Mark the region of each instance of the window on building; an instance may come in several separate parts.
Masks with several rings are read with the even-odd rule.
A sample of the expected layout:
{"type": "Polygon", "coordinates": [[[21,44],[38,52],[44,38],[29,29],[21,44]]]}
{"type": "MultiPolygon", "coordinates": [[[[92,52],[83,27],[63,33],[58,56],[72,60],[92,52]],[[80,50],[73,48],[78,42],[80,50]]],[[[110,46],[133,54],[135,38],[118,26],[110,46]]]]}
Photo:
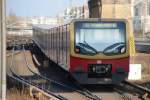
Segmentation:
{"type": "Polygon", "coordinates": [[[137,7],[135,7],[135,16],[139,16],[139,11],[137,7]]]}

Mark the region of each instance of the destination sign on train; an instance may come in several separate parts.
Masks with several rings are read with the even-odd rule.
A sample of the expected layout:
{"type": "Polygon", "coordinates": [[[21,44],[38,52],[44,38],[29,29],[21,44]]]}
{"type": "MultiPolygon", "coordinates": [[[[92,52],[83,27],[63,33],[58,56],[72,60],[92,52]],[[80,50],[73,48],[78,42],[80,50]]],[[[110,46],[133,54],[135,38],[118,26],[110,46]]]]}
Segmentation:
{"type": "Polygon", "coordinates": [[[117,23],[83,23],[82,26],[82,28],[117,28],[117,23]]]}

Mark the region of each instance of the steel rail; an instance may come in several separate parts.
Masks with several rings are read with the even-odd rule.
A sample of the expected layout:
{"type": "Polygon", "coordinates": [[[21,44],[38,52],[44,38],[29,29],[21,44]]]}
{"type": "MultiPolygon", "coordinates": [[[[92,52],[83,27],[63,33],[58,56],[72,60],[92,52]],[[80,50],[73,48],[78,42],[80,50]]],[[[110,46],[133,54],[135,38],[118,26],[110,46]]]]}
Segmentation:
{"type": "MultiPolygon", "coordinates": [[[[35,72],[31,69],[29,64],[28,64],[26,56],[25,55],[26,62],[28,66],[26,67],[30,68],[28,69],[34,73],[34,74],[39,75],[50,82],[52,82],[62,86],[69,89],[77,92],[85,96],[94,100],[100,100],[102,99],[91,93],[91,92],[84,88],[85,89],[81,88],[81,87],[80,85],[80,89],[84,90],[83,91],[75,89],[66,85],[51,79],[39,74],[35,72]]],[[[23,44],[23,48],[25,52],[24,46],[23,44]]],[[[24,54],[25,54],[25,53],[24,52],[24,54]]],[[[77,86],[77,85],[76,84],[76,86],[77,86]]],[[[79,87],[79,86],[78,85],[78,87],[79,87]]]]}
{"type": "MultiPolygon", "coordinates": [[[[74,85],[76,85],[77,87],[80,88],[80,90],[76,90],[76,89],[74,89],[75,91],[79,92],[85,95],[91,96],[89,96],[94,98],[94,100],[101,100],[101,98],[93,94],[88,90],[82,87],[79,83],[76,83],[74,85]],[[82,90],[82,91],[81,91],[82,90]],[[84,91],[84,92],[83,92],[84,91]]],[[[37,65],[40,64],[37,60],[35,56],[33,57],[33,60],[36,60],[35,62],[37,65]]],[[[72,88],[60,83],[61,85],[64,85],[65,87],[73,89],[72,88]]],[[[32,71],[32,69],[31,68],[29,68],[32,71]]],[[[45,77],[45,78],[49,79],[49,78],[45,77]]],[[[52,80],[50,79],[50,80],[52,80]]],[[[71,76],[71,75],[70,75],[71,76]]]]}
{"type": "Polygon", "coordinates": [[[74,84],[75,85],[82,90],[85,91],[86,94],[91,96],[95,98],[97,100],[99,100],[103,99],[93,94],[87,89],[81,86],[79,82],[76,81],[74,84]]]}
{"type": "Polygon", "coordinates": [[[16,79],[22,83],[27,85],[30,86],[34,87],[35,89],[49,97],[52,97],[56,99],[57,100],[68,100],[62,97],[63,96],[56,95],[53,93],[49,91],[46,91],[32,83],[26,80],[20,76],[18,75],[13,71],[12,70],[12,69],[14,66],[13,62],[14,64],[14,54],[15,48],[14,50],[15,46],[13,49],[12,57],[11,64],[9,67],[9,68],[11,72],[14,76],[12,76],[8,75],[14,79],[16,79]]]}
{"type": "Polygon", "coordinates": [[[33,53],[33,58],[37,65],[40,66],[41,66],[41,65],[36,58],[34,54],[33,53]]]}
{"type": "MultiPolygon", "coordinates": [[[[18,78],[11,75],[8,75],[9,77],[14,79],[20,82],[21,83],[22,83],[28,86],[32,86],[34,88],[38,91],[45,95],[46,96],[52,98],[54,98],[54,96],[52,96],[49,94],[45,92],[42,92],[44,91],[40,89],[35,86],[30,84],[31,83],[26,82],[23,80],[18,78]]],[[[59,100],[57,98],[54,99],[59,100]]]]}
{"type": "Polygon", "coordinates": [[[20,76],[16,74],[12,71],[10,71],[14,74],[12,75],[16,77],[14,78],[18,78],[17,79],[22,81],[19,81],[27,84],[28,84],[33,87],[36,87],[34,88],[43,94],[46,94],[46,96],[54,98],[58,100],[67,100],[67,99],[61,96],[57,95],[56,95],[53,93],[49,91],[44,90],[42,87],[39,87],[32,82],[30,82],[20,76]]]}
{"type": "MultiPolygon", "coordinates": [[[[14,54],[17,55],[21,53],[21,51],[19,51],[14,54]]],[[[13,54],[10,54],[12,53],[8,54],[5,56],[9,57],[13,54]]]]}
{"type": "Polygon", "coordinates": [[[123,82],[123,84],[131,86],[137,89],[138,89],[143,92],[148,93],[149,96],[150,94],[150,89],[144,87],[136,84],[134,84],[126,80],[126,81],[123,82]]]}
{"type": "Polygon", "coordinates": [[[127,89],[128,92],[130,90],[133,91],[128,93],[131,94],[134,95],[132,94],[137,94],[138,98],[142,99],[143,100],[147,99],[146,100],[148,99],[146,98],[150,98],[150,90],[149,89],[144,87],[130,82],[126,80],[121,83],[122,84],[116,85],[116,87],[114,89],[115,91],[122,95],[123,98],[125,98],[125,100],[134,100],[134,98],[129,95],[128,94],[127,92],[126,94],[123,89],[127,89]],[[124,87],[127,86],[129,87],[124,87]],[[133,90],[134,89],[136,90],[133,90]]]}
{"type": "MultiPolygon", "coordinates": [[[[18,75],[13,72],[11,68],[10,69],[13,73],[13,74],[25,82],[30,84],[30,86],[34,86],[34,84],[32,84],[29,82],[25,80],[18,75]]],[[[49,97],[51,95],[58,98],[61,100],[67,100],[65,99],[61,99],[63,97],[58,97],[54,94],[52,93],[48,93],[50,94],[49,97]]],[[[42,90],[41,88],[41,92],[44,93],[46,93],[42,90]]],[[[13,65],[13,62],[14,62],[12,58],[12,64],[10,65],[13,65]]],[[[40,88],[36,86],[39,90],[40,88]]],[[[14,57],[13,53],[12,54],[14,57]]],[[[14,50],[13,49],[13,51],[14,51],[14,50]]],[[[14,67],[15,66],[13,66],[13,67],[14,67]]]]}
{"type": "Polygon", "coordinates": [[[115,90],[115,91],[120,94],[123,100],[135,100],[135,99],[131,97],[126,93],[123,93],[125,92],[120,89],[118,89],[118,87],[113,89],[115,90]]]}
{"type": "MultiPolygon", "coordinates": [[[[73,84],[76,85],[77,87],[80,88],[80,90],[76,90],[76,89],[74,89],[72,87],[66,86],[67,85],[61,84],[60,82],[59,85],[62,85],[65,86],[67,88],[73,89],[74,91],[79,92],[82,94],[89,96],[90,98],[93,98],[94,100],[101,100],[102,98],[99,97],[91,93],[89,90],[86,89],[87,89],[82,87],[79,83],[76,82],[76,83],[73,84]],[[82,90],[82,91],[81,91],[82,90]],[[83,92],[84,91],[84,92],[83,92]]],[[[37,65],[41,65],[39,62],[36,58],[35,56],[33,56],[33,59],[37,65]]],[[[42,76],[51,81],[57,82],[44,76],[42,76]]],[[[32,69],[30,67],[28,67],[30,69],[30,71],[32,71],[33,73],[36,73],[34,71],[32,71],[32,69]]],[[[37,74],[37,73],[36,74],[37,74]]],[[[38,74],[39,75],[39,74],[38,74]]],[[[71,75],[70,75],[71,76],[71,75]]]]}
{"type": "MultiPolygon", "coordinates": [[[[46,78],[38,74],[37,74],[30,69],[30,70],[33,74],[36,74],[38,76],[42,77],[44,79],[46,78]]],[[[63,99],[68,100],[65,97],[63,97],[64,96],[58,95],[59,97],[63,98],[63,99]]],[[[27,59],[26,62],[28,66],[30,65],[28,64],[27,59]]],[[[72,89],[66,86],[65,88],[67,88],[72,89]]],[[[89,97],[89,98],[92,98],[92,97],[89,97]]],[[[58,85],[60,85],[59,83],[58,85]]],[[[80,93],[81,95],[82,93],[80,93]]],[[[85,95],[85,94],[82,94],[85,95]]],[[[29,68],[29,67],[28,68],[29,68]]],[[[63,86],[64,87],[64,86],[63,86]]],[[[73,90],[73,89],[72,90],[73,90]]],[[[87,97],[88,97],[88,96],[87,97]]]]}

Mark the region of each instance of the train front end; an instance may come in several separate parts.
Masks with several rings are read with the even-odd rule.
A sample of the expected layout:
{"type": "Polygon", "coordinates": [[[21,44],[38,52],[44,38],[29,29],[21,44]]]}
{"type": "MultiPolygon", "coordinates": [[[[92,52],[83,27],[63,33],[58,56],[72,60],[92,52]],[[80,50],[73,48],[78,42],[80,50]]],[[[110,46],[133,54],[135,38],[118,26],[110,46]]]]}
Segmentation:
{"type": "Polygon", "coordinates": [[[70,66],[69,70],[73,77],[82,84],[117,84],[124,80],[128,75],[129,69],[129,38],[130,29],[129,24],[127,21],[121,20],[106,20],[93,19],[89,20],[78,20],[74,21],[71,25],[71,33],[70,37],[71,45],[70,43],[71,48],[70,53],[70,66]]]}

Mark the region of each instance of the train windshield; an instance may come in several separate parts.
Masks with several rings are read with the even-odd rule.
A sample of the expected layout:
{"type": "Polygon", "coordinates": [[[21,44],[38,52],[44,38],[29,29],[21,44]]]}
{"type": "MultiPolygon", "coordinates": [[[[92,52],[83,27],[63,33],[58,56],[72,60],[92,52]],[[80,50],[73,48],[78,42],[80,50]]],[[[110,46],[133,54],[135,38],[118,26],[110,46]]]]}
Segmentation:
{"type": "Polygon", "coordinates": [[[92,23],[94,22],[76,22],[75,25],[75,52],[80,54],[89,55],[94,55],[103,53],[104,54],[109,56],[110,55],[116,55],[125,53],[126,49],[125,43],[126,41],[126,32],[125,23],[123,22],[98,22],[92,23]]]}

